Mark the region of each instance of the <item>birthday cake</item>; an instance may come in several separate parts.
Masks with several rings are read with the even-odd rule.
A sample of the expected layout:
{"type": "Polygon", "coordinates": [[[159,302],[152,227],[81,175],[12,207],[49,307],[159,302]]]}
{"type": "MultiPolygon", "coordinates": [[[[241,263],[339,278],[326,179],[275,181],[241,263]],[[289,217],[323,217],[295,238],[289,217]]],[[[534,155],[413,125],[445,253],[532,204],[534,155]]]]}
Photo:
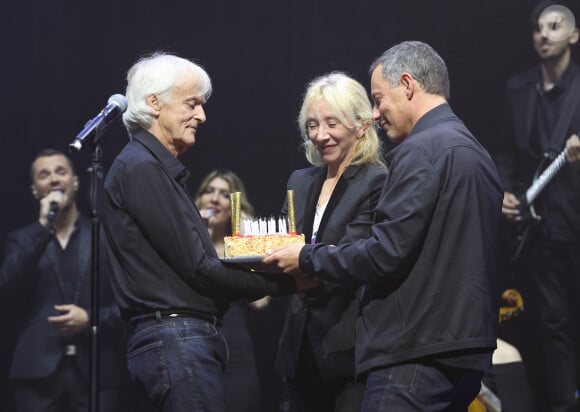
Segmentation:
{"type": "Polygon", "coordinates": [[[303,234],[297,234],[294,217],[294,206],[293,191],[289,189],[287,197],[288,216],[276,219],[272,217],[268,219],[262,218],[254,218],[250,219],[241,217],[240,208],[240,192],[235,192],[230,194],[230,202],[232,221],[232,231],[233,235],[224,237],[225,249],[224,253],[226,259],[240,257],[265,255],[268,251],[289,244],[298,243],[305,244],[305,239],[303,234]]]}
{"type": "Polygon", "coordinates": [[[225,244],[225,257],[228,258],[244,256],[265,255],[267,251],[276,248],[289,244],[296,243],[305,243],[305,239],[303,234],[275,233],[277,234],[247,235],[229,236],[224,238],[225,244]]]}

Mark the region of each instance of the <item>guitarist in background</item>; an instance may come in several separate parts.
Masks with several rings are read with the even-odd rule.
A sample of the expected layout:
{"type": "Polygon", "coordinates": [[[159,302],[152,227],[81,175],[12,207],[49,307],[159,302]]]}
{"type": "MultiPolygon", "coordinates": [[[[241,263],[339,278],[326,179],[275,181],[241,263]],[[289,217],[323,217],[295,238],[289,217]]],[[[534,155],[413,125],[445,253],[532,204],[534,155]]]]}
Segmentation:
{"type": "Polygon", "coordinates": [[[535,210],[543,217],[531,228],[528,245],[515,267],[533,311],[533,336],[526,337],[522,342],[532,342],[538,349],[540,358],[533,361],[527,359],[526,367],[536,379],[534,392],[546,398],[540,411],[579,411],[575,395],[579,379],[577,341],[580,324],[577,307],[580,296],[580,141],[577,135],[580,128],[580,68],[571,58],[571,48],[578,42],[579,34],[571,3],[545,1],[536,5],[532,13],[533,44],[539,59],[538,65],[511,78],[506,87],[506,123],[502,137],[502,148],[496,159],[505,190],[502,212],[508,221],[521,223],[525,213],[518,198],[522,193],[518,185],[531,185],[534,174],[546,153],[553,158],[567,146],[566,162],[534,202],[535,210]]]}

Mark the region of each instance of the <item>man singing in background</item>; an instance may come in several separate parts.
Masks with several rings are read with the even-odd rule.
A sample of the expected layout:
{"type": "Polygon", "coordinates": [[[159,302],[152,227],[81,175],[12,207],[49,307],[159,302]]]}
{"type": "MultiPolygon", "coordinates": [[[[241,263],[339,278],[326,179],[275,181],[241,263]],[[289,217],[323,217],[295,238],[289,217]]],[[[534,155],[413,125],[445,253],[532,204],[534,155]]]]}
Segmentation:
{"type": "MultiPolygon", "coordinates": [[[[45,411],[86,412],[89,407],[89,325],[91,301],[91,220],[79,211],[76,202],[79,182],[70,159],[62,152],[46,148],[37,155],[30,168],[32,194],[39,204],[39,220],[7,235],[0,275],[0,292],[13,302],[16,295],[22,303],[22,310],[15,311],[18,333],[10,371],[14,404],[17,412],[41,412],[45,411]]],[[[120,387],[124,374],[125,362],[123,358],[122,331],[119,315],[109,283],[107,261],[103,258],[100,263],[99,284],[100,303],[99,318],[100,322],[99,361],[100,371],[99,404],[102,411],[127,410],[119,405],[120,387]]]]}

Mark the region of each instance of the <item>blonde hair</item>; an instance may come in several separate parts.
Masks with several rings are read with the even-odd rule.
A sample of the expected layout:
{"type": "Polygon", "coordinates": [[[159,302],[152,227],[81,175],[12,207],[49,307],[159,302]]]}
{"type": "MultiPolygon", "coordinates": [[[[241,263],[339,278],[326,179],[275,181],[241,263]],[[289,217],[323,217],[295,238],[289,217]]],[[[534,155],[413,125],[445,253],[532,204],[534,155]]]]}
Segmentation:
{"type": "Polygon", "coordinates": [[[303,140],[303,146],[305,150],[305,156],[310,163],[316,166],[321,166],[325,164],[317,149],[308,136],[307,123],[308,112],[313,104],[324,101],[337,118],[344,126],[357,129],[366,128],[363,138],[357,139],[352,162],[353,165],[369,163],[385,168],[382,158],[382,145],[378,137],[372,117],[372,107],[364,87],[357,81],[342,72],[333,72],[317,78],[310,82],[305,93],[298,118],[298,122],[303,140]]]}

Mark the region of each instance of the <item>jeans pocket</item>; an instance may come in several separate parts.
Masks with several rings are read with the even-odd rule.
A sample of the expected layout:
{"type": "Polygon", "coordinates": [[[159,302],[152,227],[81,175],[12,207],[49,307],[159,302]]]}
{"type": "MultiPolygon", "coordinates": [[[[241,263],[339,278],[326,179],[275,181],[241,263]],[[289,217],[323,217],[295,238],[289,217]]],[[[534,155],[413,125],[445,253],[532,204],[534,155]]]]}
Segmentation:
{"type": "Polygon", "coordinates": [[[442,402],[449,402],[452,398],[453,391],[454,387],[449,381],[446,375],[437,368],[420,364],[415,366],[414,372],[409,387],[409,393],[421,401],[427,404],[436,404],[442,402]]]}
{"type": "Polygon", "coordinates": [[[132,379],[142,385],[148,397],[149,397],[158,407],[170,387],[169,377],[164,353],[163,342],[159,341],[136,347],[127,354],[129,372],[132,379]]]}

